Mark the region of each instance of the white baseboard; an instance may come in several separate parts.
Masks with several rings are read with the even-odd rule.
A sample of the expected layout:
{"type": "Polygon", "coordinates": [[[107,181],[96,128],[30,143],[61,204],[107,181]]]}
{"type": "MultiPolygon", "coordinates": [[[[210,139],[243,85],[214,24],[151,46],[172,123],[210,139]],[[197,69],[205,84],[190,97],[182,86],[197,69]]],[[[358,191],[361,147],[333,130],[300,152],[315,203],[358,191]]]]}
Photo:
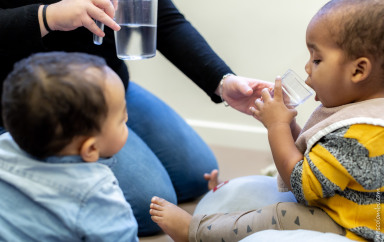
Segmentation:
{"type": "Polygon", "coordinates": [[[267,135],[267,130],[263,127],[257,127],[245,125],[237,125],[226,123],[200,120],[186,119],[187,123],[192,126],[201,137],[210,145],[223,146],[237,148],[248,149],[262,151],[270,151],[267,135]]]}

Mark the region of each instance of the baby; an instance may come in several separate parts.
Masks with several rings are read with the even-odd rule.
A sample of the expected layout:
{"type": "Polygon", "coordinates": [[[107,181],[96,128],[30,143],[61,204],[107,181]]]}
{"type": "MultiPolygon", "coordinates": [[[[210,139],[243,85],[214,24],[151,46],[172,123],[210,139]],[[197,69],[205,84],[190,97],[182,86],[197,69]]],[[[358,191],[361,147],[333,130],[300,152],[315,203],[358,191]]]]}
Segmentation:
{"type": "Polygon", "coordinates": [[[254,107],[250,108],[254,116],[264,124],[268,131],[268,137],[275,164],[284,182],[292,191],[299,203],[282,202],[255,210],[225,214],[199,215],[192,216],[178,207],[158,197],[154,197],[150,206],[151,217],[160,227],[176,241],[238,241],[252,233],[268,229],[285,230],[301,229],[335,233],[354,240],[365,240],[384,241],[384,229],[382,223],[384,196],[384,27],[384,0],[331,0],[312,19],[307,27],[306,42],[311,57],[304,68],[308,74],[306,82],[316,93],[315,99],[321,102],[302,130],[295,122],[296,110],[289,108],[284,104],[280,77],[276,79],[274,97],[272,98],[267,90],[262,91],[262,100],[257,100],[254,107]]]}
{"type": "Polygon", "coordinates": [[[117,74],[108,67],[102,58],[85,54],[75,53],[53,52],[34,55],[17,63],[4,83],[2,102],[3,118],[7,132],[0,136],[0,191],[2,198],[0,205],[0,241],[137,241],[137,224],[130,206],[126,201],[115,177],[109,167],[117,161],[112,156],[122,148],[128,137],[126,104],[123,84],[117,74]]]}

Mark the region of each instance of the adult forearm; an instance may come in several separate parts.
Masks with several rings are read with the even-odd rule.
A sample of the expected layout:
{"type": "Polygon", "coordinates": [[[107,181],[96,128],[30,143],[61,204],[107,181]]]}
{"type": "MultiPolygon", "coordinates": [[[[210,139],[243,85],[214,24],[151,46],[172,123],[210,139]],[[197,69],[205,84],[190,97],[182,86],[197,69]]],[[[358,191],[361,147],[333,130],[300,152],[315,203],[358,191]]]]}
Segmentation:
{"type": "MultiPolygon", "coordinates": [[[[44,24],[43,17],[43,11],[44,5],[40,5],[38,11],[38,20],[40,29],[41,37],[44,37],[47,33],[48,35],[48,30],[46,28],[44,24]]],[[[46,19],[46,16],[45,17],[46,19]]]]}
{"type": "MultiPolygon", "coordinates": [[[[165,57],[169,60],[180,70],[192,80],[212,98],[217,97],[215,93],[219,83],[224,74],[232,72],[232,70],[218,57],[205,40],[201,37],[199,33],[186,23],[185,22],[183,29],[173,33],[174,37],[168,36],[167,43],[162,43],[161,36],[159,36],[159,49],[165,57]]],[[[216,101],[221,101],[218,97],[216,101]]]]}
{"type": "Polygon", "coordinates": [[[213,101],[219,102],[222,100],[214,93],[223,75],[232,71],[225,63],[212,49],[204,38],[200,34],[184,17],[177,9],[170,0],[159,0],[158,36],[158,50],[179,69],[192,80],[210,96],[213,101]]]}
{"type": "Polygon", "coordinates": [[[99,0],[96,4],[91,0],[85,0],[81,1],[73,0],[62,0],[55,3],[50,3],[46,9],[46,26],[43,21],[43,4],[33,4],[22,6],[14,6],[0,2],[0,48],[1,52],[9,54],[19,51],[31,53],[39,50],[36,48],[42,47],[42,42],[41,37],[45,36],[48,32],[48,28],[58,31],[71,31],[83,26],[93,33],[101,37],[104,36],[104,32],[97,26],[94,20],[95,19],[103,23],[107,26],[116,31],[120,29],[119,25],[113,20],[114,12],[114,7],[109,0],[99,0]]]}

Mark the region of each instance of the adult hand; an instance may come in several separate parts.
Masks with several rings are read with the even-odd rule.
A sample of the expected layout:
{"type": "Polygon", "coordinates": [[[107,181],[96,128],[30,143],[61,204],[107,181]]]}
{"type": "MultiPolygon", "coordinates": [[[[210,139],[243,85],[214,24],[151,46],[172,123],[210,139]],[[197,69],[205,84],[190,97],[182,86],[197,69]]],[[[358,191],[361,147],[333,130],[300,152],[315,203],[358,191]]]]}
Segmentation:
{"type": "Polygon", "coordinates": [[[268,89],[263,89],[261,95],[263,100],[257,99],[255,103],[257,107],[250,107],[249,109],[252,113],[255,118],[262,122],[264,126],[268,129],[275,125],[285,124],[289,126],[292,122],[297,114],[297,110],[288,108],[284,102],[283,92],[282,89],[281,78],[277,77],[275,81],[274,94],[273,99],[270,94],[268,89]]]}
{"type": "Polygon", "coordinates": [[[114,30],[117,31],[121,28],[113,19],[115,11],[114,7],[110,0],[62,0],[54,4],[49,5],[47,8],[46,16],[49,27],[53,30],[66,31],[70,31],[83,26],[88,29],[93,33],[100,37],[104,37],[105,33],[97,26],[94,20],[97,20],[114,30]]]}
{"type": "Polygon", "coordinates": [[[261,97],[261,93],[264,88],[272,88],[274,84],[269,82],[233,75],[231,75],[226,77],[223,81],[222,92],[222,98],[232,107],[239,111],[247,114],[252,115],[252,113],[249,109],[249,107],[254,106],[255,100],[261,97]]]}

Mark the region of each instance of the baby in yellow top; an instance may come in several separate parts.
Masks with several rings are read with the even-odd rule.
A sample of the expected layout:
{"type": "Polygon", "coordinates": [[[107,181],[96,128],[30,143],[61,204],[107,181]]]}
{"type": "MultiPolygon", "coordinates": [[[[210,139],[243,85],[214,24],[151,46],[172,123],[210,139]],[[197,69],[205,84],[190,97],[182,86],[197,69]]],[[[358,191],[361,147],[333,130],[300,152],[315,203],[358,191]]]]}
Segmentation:
{"type": "Polygon", "coordinates": [[[384,100],[384,0],[333,0],[324,5],[312,19],[307,27],[306,42],[311,57],[305,66],[308,77],[306,82],[316,93],[315,99],[321,102],[302,130],[295,122],[296,110],[289,108],[284,104],[280,77],[276,79],[274,97],[272,98],[267,90],[263,90],[261,99],[257,100],[254,107],[250,108],[254,116],[264,124],[268,131],[268,137],[275,164],[283,181],[294,194],[299,203],[278,203],[258,210],[226,214],[200,215],[191,216],[184,211],[160,198],[153,198],[150,211],[152,218],[166,232],[177,241],[237,241],[255,232],[270,229],[285,230],[304,229],[336,233],[355,240],[365,240],[384,241],[384,100]]]}

